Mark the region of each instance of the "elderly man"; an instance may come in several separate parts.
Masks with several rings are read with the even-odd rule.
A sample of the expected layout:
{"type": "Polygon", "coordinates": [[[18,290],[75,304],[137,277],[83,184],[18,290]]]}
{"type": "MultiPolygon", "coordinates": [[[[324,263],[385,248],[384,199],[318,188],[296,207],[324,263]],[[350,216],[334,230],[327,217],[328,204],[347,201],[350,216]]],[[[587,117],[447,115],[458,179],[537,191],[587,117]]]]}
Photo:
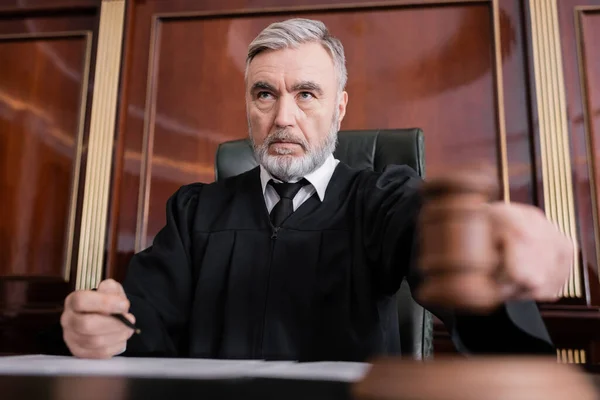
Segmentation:
{"type": "MultiPolygon", "coordinates": [[[[337,134],[347,109],[348,95],[344,90],[347,78],[343,47],[318,20],[293,19],[266,27],[249,46],[246,68],[246,98],[249,132],[260,167],[219,183],[184,185],[168,202],[166,223],[151,247],[133,256],[123,287],[112,279],[102,282],[96,291],[78,291],[68,296],[61,320],[64,339],[73,356],[91,358],[108,358],[118,354],[209,358],[319,360],[365,360],[375,355],[399,353],[398,327],[391,316],[395,311],[394,295],[404,277],[419,275],[419,266],[413,262],[416,219],[420,209],[420,179],[409,167],[393,166],[382,173],[353,169],[333,158],[337,134]],[[109,314],[123,313],[143,331],[139,336],[109,314]]],[[[485,313],[439,312],[457,347],[464,352],[552,352],[552,346],[534,301],[552,298],[566,280],[573,251],[569,241],[532,206],[494,204],[486,209],[498,234],[504,257],[502,279],[494,283],[502,297],[495,308],[485,313]]]]}

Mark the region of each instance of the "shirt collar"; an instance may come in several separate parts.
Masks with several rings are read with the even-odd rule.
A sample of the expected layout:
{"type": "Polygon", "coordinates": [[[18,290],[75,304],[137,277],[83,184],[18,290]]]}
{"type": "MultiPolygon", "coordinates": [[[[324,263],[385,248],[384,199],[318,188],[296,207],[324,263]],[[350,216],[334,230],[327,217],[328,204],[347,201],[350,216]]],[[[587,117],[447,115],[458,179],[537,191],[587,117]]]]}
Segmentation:
{"type": "MultiPolygon", "coordinates": [[[[333,153],[329,155],[320,167],[319,167],[310,173],[304,176],[304,177],[315,189],[320,200],[323,201],[325,196],[326,189],[337,165],[340,161],[333,157],[333,153]]],[[[275,178],[260,164],[260,176],[263,196],[265,193],[268,182],[272,179],[278,182],[280,181],[275,178]]]]}

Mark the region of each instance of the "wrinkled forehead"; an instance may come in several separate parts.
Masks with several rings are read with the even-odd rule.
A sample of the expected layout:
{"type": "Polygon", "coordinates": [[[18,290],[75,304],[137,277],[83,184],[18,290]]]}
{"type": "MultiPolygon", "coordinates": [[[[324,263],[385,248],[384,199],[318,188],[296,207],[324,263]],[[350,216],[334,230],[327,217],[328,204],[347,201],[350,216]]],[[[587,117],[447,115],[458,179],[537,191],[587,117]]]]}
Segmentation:
{"type": "Polygon", "coordinates": [[[326,88],[334,87],[336,80],[334,63],[329,53],[318,43],[307,43],[295,48],[290,48],[275,50],[266,50],[258,54],[248,65],[247,84],[249,88],[259,81],[264,81],[274,84],[280,84],[284,81],[286,85],[292,85],[298,82],[314,82],[326,88]]]}

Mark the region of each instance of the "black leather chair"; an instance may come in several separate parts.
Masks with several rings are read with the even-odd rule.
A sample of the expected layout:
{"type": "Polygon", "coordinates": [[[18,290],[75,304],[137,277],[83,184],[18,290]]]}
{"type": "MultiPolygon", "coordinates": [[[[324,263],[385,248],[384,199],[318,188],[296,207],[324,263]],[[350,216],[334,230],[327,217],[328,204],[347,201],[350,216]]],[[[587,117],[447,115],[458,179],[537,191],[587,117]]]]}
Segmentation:
{"type": "MultiPolygon", "coordinates": [[[[425,175],[424,152],[424,141],[422,129],[365,130],[341,131],[339,135],[338,144],[334,154],[336,158],[355,168],[367,168],[380,171],[388,164],[405,164],[413,168],[421,176],[425,175]]],[[[413,300],[407,283],[403,282],[397,294],[399,330],[400,334],[401,352],[403,356],[421,360],[432,356],[432,338],[433,324],[431,314],[425,310],[413,300]]],[[[217,150],[215,168],[215,178],[219,180],[240,174],[257,166],[249,140],[241,139],[220,144],[217,150]]]]}

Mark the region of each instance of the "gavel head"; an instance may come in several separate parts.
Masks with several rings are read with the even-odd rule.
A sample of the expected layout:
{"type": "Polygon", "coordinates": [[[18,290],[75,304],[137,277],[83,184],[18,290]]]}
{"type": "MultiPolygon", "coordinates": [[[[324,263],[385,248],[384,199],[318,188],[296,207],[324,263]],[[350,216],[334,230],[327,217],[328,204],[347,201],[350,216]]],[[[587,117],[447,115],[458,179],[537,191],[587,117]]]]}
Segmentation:
{"type": "Polygon", "coordinates": [[[419,266],[424,278],[423,282],[417,293],[419,300],[426,304],[465,309],[471,311],[489,311],[496,306],[500,295],[497,291],[497,285],[492,283],[500,262],[497,246],[486,212],[486,207],[489,202],[498,198],[499,189],[497,176],[493,169],[484,167],[471,170],[456,171],[449,175],[436,177],[423,185],[423,204],[419,219],[419,266]]]}

